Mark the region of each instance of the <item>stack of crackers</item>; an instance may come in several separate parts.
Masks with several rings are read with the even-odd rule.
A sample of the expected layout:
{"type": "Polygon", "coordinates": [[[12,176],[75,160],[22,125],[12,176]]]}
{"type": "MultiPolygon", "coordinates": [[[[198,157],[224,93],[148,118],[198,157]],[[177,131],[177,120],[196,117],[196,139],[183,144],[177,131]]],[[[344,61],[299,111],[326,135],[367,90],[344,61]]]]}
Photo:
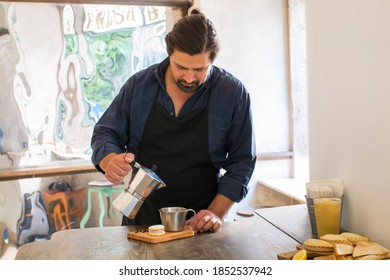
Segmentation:
{"type": "Polygon", "coordinates": [[[318,239],[309,239],[304,242],[304,247],[310,251],[324,253],[330,253],[315,259],[345,260],[379,260],[390,259],[390,250],[375,242],[371,242],[369,238],[355,233],[344,232],[340,234],[329,234],[322,236],[318,239]]]}

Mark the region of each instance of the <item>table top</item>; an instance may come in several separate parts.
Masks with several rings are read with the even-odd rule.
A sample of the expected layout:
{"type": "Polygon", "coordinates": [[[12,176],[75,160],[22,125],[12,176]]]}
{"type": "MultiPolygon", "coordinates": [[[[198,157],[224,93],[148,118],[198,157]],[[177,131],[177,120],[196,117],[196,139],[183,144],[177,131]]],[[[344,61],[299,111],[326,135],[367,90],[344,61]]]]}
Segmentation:
{"type": "Polygon", "coordinates": [[[50,240],[44,241],[38,241],[26,244],[20,247],[15,259],[35,260],[40,259],[69,260],[79,260],[83,259],[94,260],[101,259],[110,260],[130,259],[139,260],[238,260],[276,260],[278,253],[295,250],[298,242],[263,218],[257,215],[236,221],[225,222],[219,231],[212,233],[198,233],[194,236],[161,243],[154,244],[127,238],[127,233],[137,230],[133,227],[121,226],[97,228],[75,229],[60,231],[53,234],[50,240]]]}
{"type": "Polygon", "coordinates": [[[310,223],[309,216],[306,204],[298,204],[296,205],[275,207],[269,208],[262,208],[255,210],[255,213],[266,220],[270,223],[301,244],[306,240],[312,238],[316,237],[312,235],[310,223]]]}

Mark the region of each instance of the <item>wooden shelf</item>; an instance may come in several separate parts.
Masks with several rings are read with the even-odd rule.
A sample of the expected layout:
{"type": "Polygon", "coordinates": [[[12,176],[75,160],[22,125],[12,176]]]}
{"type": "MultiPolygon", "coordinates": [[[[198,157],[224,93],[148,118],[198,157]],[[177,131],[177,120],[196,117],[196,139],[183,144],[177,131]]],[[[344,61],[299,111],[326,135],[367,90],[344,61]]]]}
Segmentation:
{"type": "Polygon", "coordinates": [[[65,160],[63,161],[56,161],[41,165],[37,166],[29,167],[25,167],[5,169],[0,170],[0,181],[15,180],[20,179],[41,177],[45,177],[65,175],[78,174],[95,172],[97,171],[93,164],[88,160],[65,160]]]}
{"type": "Polygon", "coordinates": [[[187,9],[193,5],[193,0],[68,0],[64,1],[46,0],[5,0],[5,2],[20,2],[43,3],[54,3],[59,4],[64,3],[71,4],[98,4],[121,5],[134,5],[147,6],[145,5],[152,6],[162,6],[181,7],[187,9]]]}

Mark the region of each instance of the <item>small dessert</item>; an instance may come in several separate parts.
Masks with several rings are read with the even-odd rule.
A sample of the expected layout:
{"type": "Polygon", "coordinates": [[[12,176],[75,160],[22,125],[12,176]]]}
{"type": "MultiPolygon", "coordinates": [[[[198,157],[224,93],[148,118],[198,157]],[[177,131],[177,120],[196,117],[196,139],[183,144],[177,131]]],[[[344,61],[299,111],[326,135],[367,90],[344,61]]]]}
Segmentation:
{"type": "Polygon", "coordinates": [[[340,235],[346,238],[354,245],[355,245],[360,241],[370,241],[368,237],[362,236],[358,234],[349,232],[344,232],[340,234],[340,235]]]}
{"type": "Polygon", "coordinates": [[[160,236],[165,234],[164,226],[160,224],[156,225],[153,225],[149,227],[148,228],[148,234],[154,236],[160,236]]]}
{"type": "Polygon", "coordinates": [[[353,243],[348,240],[348,239],[338,234],[327,234],[322,236],[321,235],[320,239],[331,243],[334,244],[344,244],[353,245],[353,243]]]}
{"type": "Polygon", "coordinates": [[[323,240],[315,239],[308,239],[304,241],[304,246],[308,249],[312,251],[323,252],[333,252],[334,250],[334,245],[331,243],[323,240]]]}

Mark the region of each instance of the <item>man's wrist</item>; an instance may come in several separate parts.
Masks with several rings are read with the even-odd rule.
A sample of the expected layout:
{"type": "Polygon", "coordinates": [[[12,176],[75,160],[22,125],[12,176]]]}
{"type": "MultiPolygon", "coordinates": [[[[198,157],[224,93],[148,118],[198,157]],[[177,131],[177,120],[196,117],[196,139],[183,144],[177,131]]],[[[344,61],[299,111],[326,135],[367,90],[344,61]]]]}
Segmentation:
{"type": "Polygon", "coordinates": [[[217,194],[216,196],[207,209],[207,210],[211,212],[221,220],[223,220],[229,211],[234,202],[225,196],[220,194],[217,194]]]}
{"type": "Polygon", "coordinates": [[[105,172],[107,168],[108,163],[113,159],[111,158],[113,158],[118,154],[112,153],[109,154],[102,159],[99,163],[99,167],[105,172]]]}

